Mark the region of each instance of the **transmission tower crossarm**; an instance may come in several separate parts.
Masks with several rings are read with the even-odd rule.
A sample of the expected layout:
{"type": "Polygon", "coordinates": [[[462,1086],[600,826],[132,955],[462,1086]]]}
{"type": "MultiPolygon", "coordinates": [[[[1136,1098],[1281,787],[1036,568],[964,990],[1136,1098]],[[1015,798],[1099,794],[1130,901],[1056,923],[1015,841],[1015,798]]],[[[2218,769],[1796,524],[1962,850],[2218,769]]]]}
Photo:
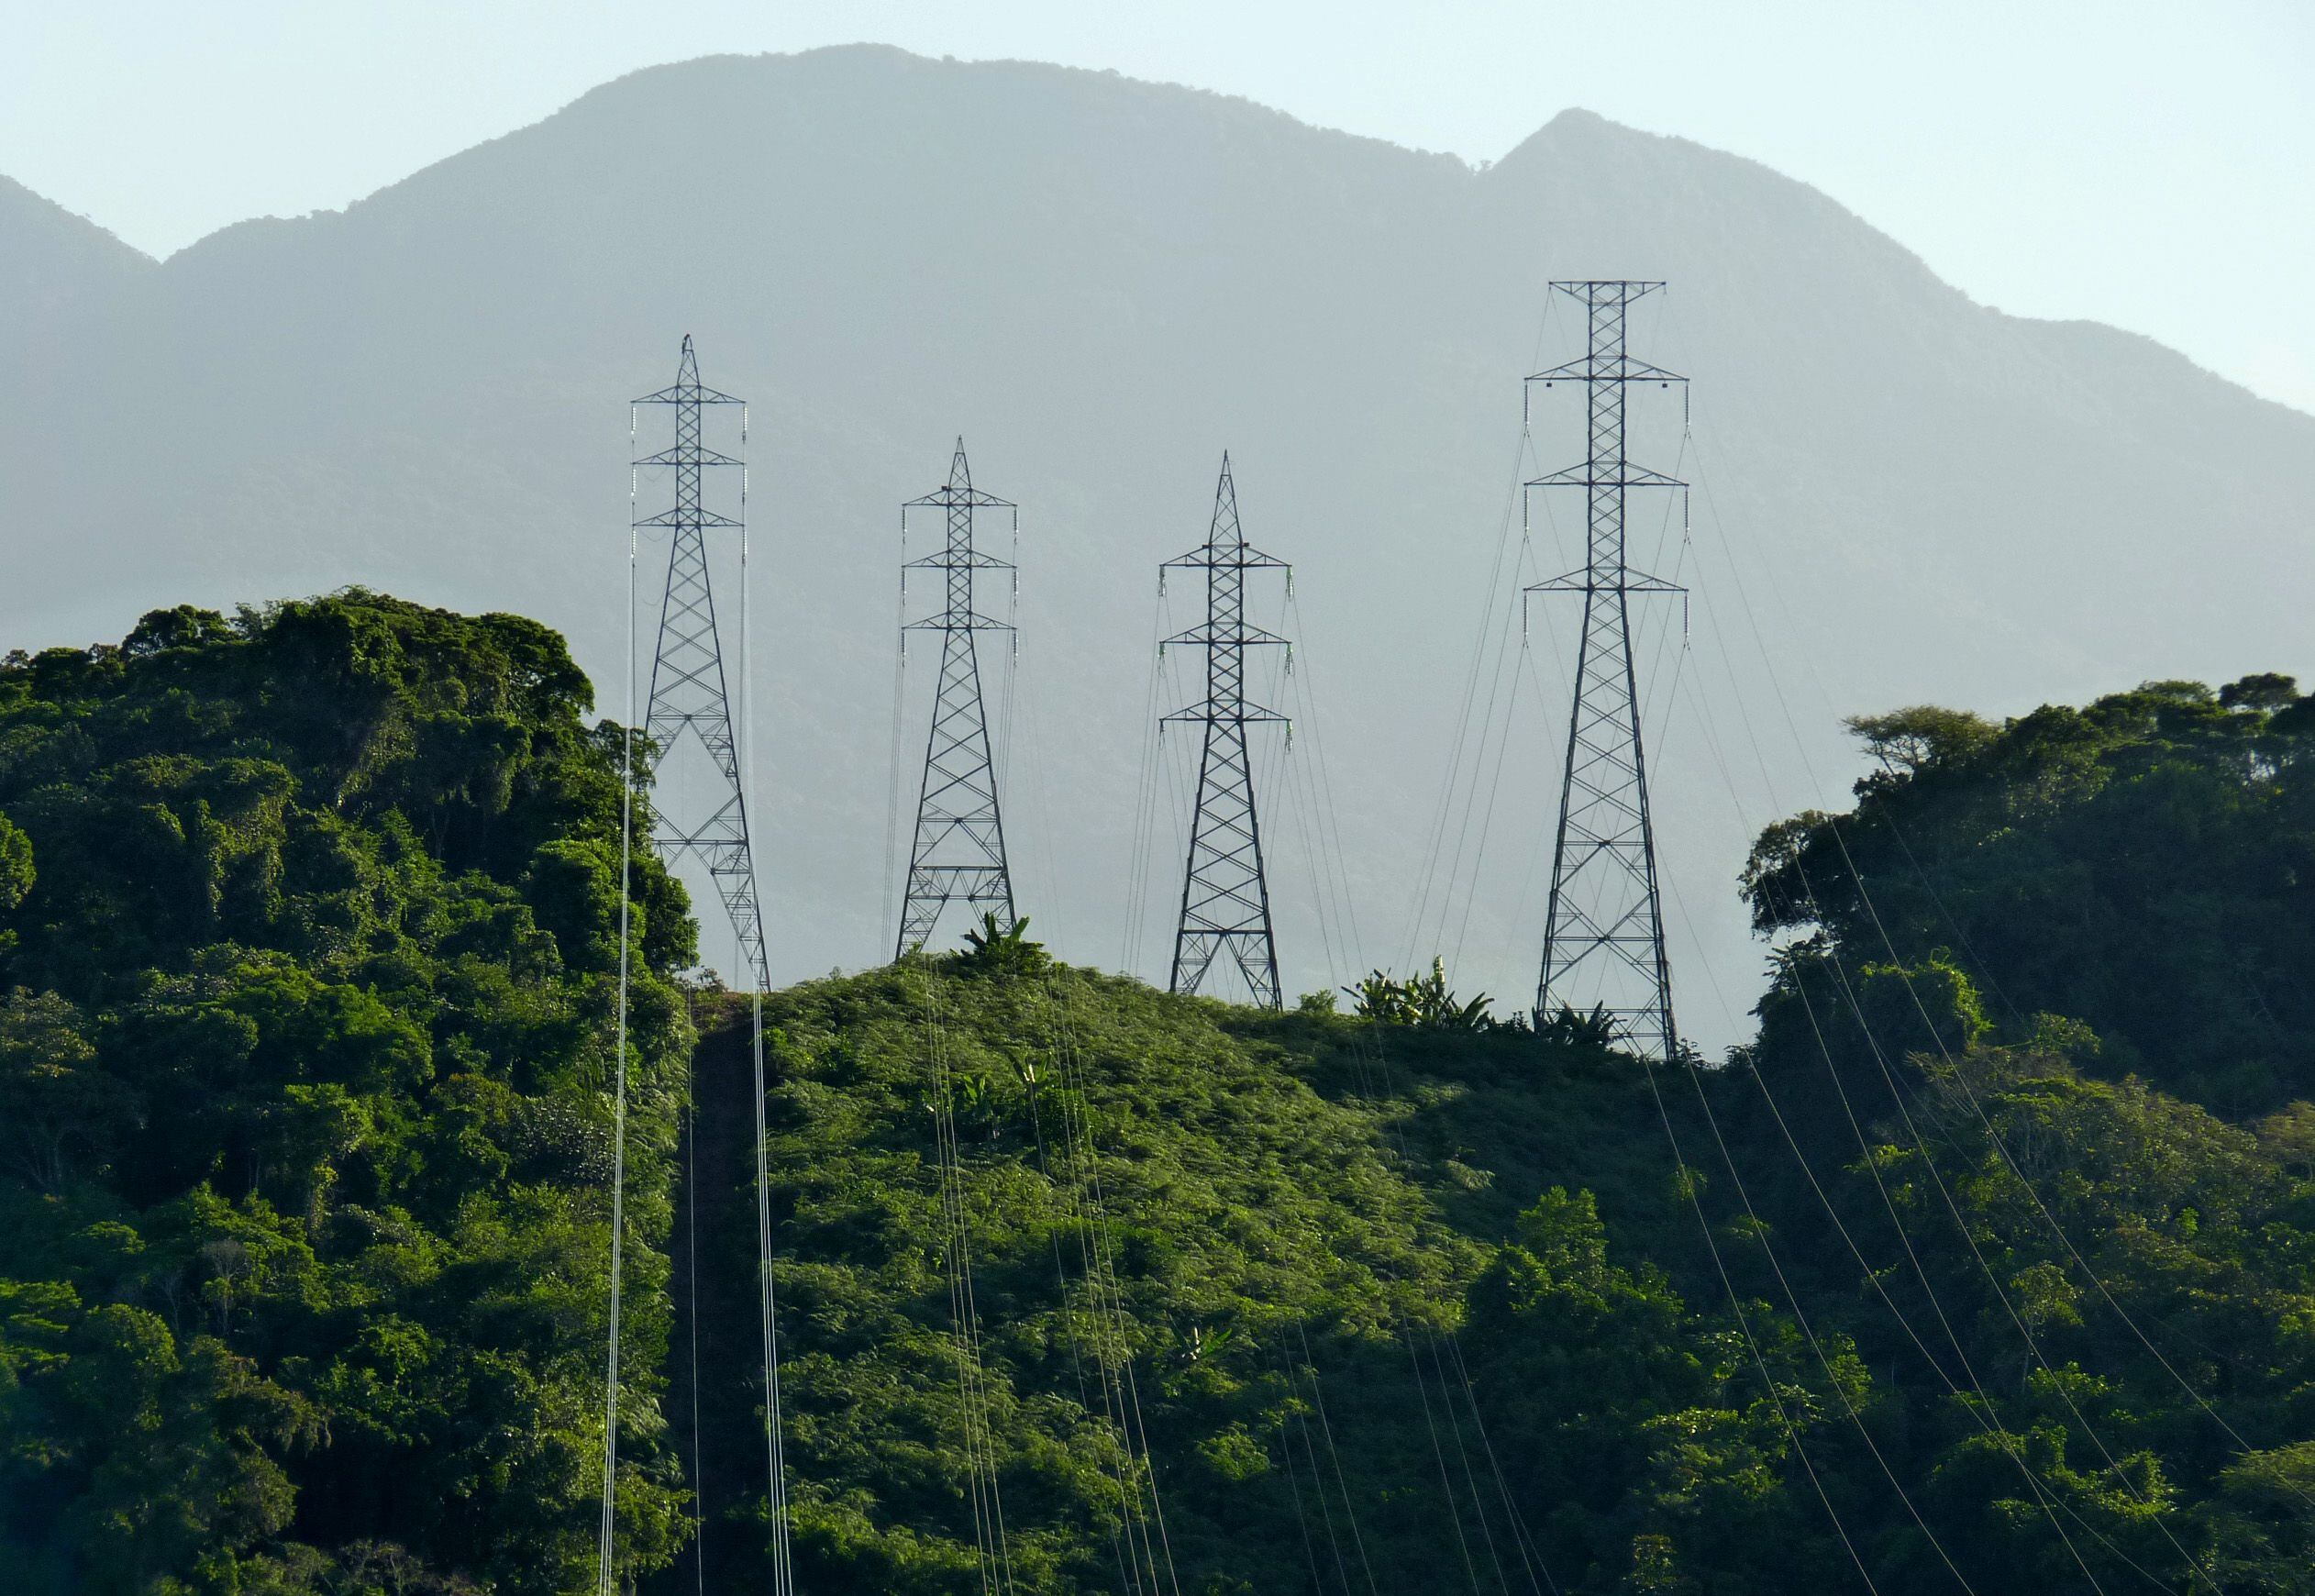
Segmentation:
{"type": "Polygon", "coordinates": [[[1235,724],[1291,724],[1288,716],[1264,707],[1248,704],[1231,704],[1207,700],[1161,716],[1162,724],[1202,724],[1211,721],[1224,721],[1235,724]]]}
{"type": "Polygon", "coordinates": [[[907,623],[901,629],[905,632],[969,632],[1013,633],[1019,629],[1014,623],[998,620],[975,611],[959,613],[955,618],[935,618],[907,623]]]}
{"type": "Polygon", "coordinates": [[[1675,383],[1686,383],[1689,379],[1619,352],[1589,353],[1573,361],[1531,375],[1526,381],[1549,385],[1561,381],[1675,383]]]}
{"type": "Polygon", "coordinates": [[[991,617],[975,611],[967,610],[952,615],[946,612],[929,618],[908,623],[903,627],[903,631],[936,631],[969,630],[977,632],[1013,632],[1018,629],[1014,623],[991,617]]]}
{"type": "Polygon", "coordinates": [[[674,508],[632,523],[638,528],[674,529],[737,529],[744,524],[738,519],[720,513],[694,507],[691,509],[674,508]]]}
{"type": "Polygon", "coordinates": [[[1160,648],[1184,645],[1251,647],[1256,646],[1291,646],[1288,638],[1261,627],[1240,622],[1234,626],[1211,619],[1162,640],[1160,648]]]}
{"type": "Polygon", "coordinates": [[[1623,571],[1620,581],[1604,584],[1598,581],[1598,572],[1587,568],[1532,584],[1524,592],[1576,593],[1614,591],[1634,593],[1685,594],[1689,591],[1684,586],[1642,573],[1623,571]]]}
{"type": "MultiPolygon", "coordinates": [[[[637,466],[659,467],[687,464],[737,467],[744,463],[741,460],[703,447],[689,450],[677,447],[637,459],[632,463],[637,466]]],[[[632,402],[638,404],[651,402],[646,399],[632,402]]]]}
{"type": "Polygon", "coordinates": [[[1163,562],[1160,569],[1167,571],[1191,569],[1229,571],[1262,570],[1290,570],[1289,562],[1245,545],[1218,547],[1207,546],[1163,562]]]}
{"type": "MultiPolygon", "coordinates": [[[[903,570],[1001,570],[1009,571],[1016,569],[1012,562],[979,550],[967,550],[958,554],[945,549],[905,563],[903,570]]],[[[999,507],[1014,508],[1008,504],[999,507]]]]}
{"type": "Polygon", "coordinates": [[[708,405],[746,404],[745,399],[694,384],[680,383],[650,393],[638,396],[630,402],[638,405],[708,405]]]}
{"type": "Polygon", "coordinates": [[[1635,487],[1684,488],[1689,484],[1658,471],[1616,459],[1570,467],[1527,481],[1525,487],[1573,486],[1626,488],[1635,487]]]}
{"type": "Polygon", "coordinates": [[[904,508],[964,506],[973,508],[1017,509],[1015,503],[975,488],[967,483],[961,486],[946,486],[914,499],[904,502],[904,508]]]}

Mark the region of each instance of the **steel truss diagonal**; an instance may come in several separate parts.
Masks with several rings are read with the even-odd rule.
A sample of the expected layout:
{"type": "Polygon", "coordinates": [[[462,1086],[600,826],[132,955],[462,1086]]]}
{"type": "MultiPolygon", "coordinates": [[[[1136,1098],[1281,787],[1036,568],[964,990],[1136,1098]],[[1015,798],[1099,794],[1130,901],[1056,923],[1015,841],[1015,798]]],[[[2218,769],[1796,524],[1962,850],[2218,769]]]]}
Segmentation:
{"type": "Polygon", "coordinates": [[[1630,598],[1684,591],[1667,582],[1633,572],[1626,563],[1626,497],[1633,488],[1683,490],[1685,483],[1627,459],[1626,395],[1632,383],[1677,383],[1686,379],[1631,358],[1626,349],[1628,307],[1662,283],[1623,280],[1553,283],[1586,309],[1588,349],[1584,358],[1530,377],[1530,383],[1581,383],[1586,391],[1588,457],[1583,464],[1534,479],[1529,489],[1579,488],[1586,497],[1586,567],[1527,591],[1582,595],[1583,610],[1535,1014],[1539,1027],[1568,1007],[1582,1014],[1604,1009],[1620,1046],[1646,1059],[1669,1060],[1678,1051],[1634,668],[1630,598]]]}
{"type": "Polygon", "coordinates": [[[979,613],[975,607],[977,573],[1013,571],[1014,565],[975,549],[975,515],[993,510],[1017,517],[1016,505],[973,487],[962,438],[958,438],[946,485],[903,506],[904,535],[909,511],[939,510],[945,518],[946,542],[937,552],[903,566],[903,599],[908,571],[925,571],[944,573],[945,608],[903,628],[941,633],[941,658],[895,957],[928,943],[947,903],[961,901],[974,915],[993,914],[998,928],[1011,930],[1016,918],[976,640],[981,631],[1013,632],[1011,625],[979,613]]]}
{"type": "Polygon", "coordinates": [[[740,762],[718,629],[705,538],[708,529],[744,530],[745,470],[741,459],[704,447],[703,414],[706,406],[740,405],[739,439],[745,449],[745,402],[703,385],[691,337],[683,338],[676,382],[633,403],[671,408],[675,436],[672,447],[635,460],[636,468],[672,472],[675,503],[665,510],[633,520],[637,530],[664,530],[670,535],[670,564],[652,669],[646,722],[654,774],[687,738],[696,740],[724,780],[722,792],[709,798],[705,814],[676,815],[670,803],[655,799],[651,843],[670,865],[686,855],[698,860],[709,873],[734,926],[748,977],[759,992],[768,986],[765,943],[740,762]],[[708,509],[703,502],[706,473],[722,468],[739,472],[733,515],[708,509]]]}
{"type": "Polygon", "coordinates": [[[1197,789],[1169,991],[1198,992],[1217,957],[1226,956],[1242,975],[1258,1007],[1279,1009],[1281,993],[1246,728],[1285,717],[1247,701],[1244,693],[1246,648],[1287,644],[1287,639],[1245,621],[1245,583],[1248,571],[1290,571],[1284,562],[1247,546],[1241,527],[1229,459],[1224,453],[1207,542],[1160,568],[1164,571],[1192,569],[1205,572],[1205,620],[1160,644],[1200,648],[1205,652],[1205,693],[1202,702],[1166,716],[1165,723],[1197,723],[1204,727],[1197,789]]]}

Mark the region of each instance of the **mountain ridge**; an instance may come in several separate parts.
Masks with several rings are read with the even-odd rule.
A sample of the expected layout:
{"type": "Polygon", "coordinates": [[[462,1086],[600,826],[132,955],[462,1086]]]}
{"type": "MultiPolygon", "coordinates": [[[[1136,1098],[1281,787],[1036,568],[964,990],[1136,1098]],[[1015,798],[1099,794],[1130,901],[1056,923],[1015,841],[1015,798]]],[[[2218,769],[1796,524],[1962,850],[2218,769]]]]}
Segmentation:
{"type": "MultiPolygon", "coordinates": [[[[0,206],[33,202],[96,231],[138,260],[162,268],[245,230],[346,218],[438,171],[491,148],[536,131],[638,83],[710,64],[743,67],[762,62],[801,62],[825,56],[881,57],[917,65],[1025,71],[1111,82],[1161,94],[1177,94],[1271,118],[1301,131],[1340,139],[1427,161],[1450,162],[1476,180],[1520,163],[1560,131],[1600,127],[1626,139],[1656,139],[1716,161],[1733,161],[1801,192],[1839,216],[1866,228],[1917,268],[1925,280],[1959,296],[1966,305],[2027,326],[2094,327],[2152,345],[2198,372],[2292,415],[2305,415],[2297,407],[2257,393],[2150,334],[2088,317],[2028,316],[2007,311],[1945,280],[1916,251],[1857,210],[1802,179],[1793,178],[1757,158],[1683,135],[1645,129],[1579,105],[1566,105],[1498,158],[1477,160],[1308,120],[1257,99],[1171,80],[1140,78],[1118,72],[1011,57],[964,60],[927,57],[897,46],[864,41],[790,52],[726,52],[642,66],[593,86],[551,112],[434,161],[345,204],[291,216],[258,215],[231,221],[161,257],[126,243],[103,225],[0,172],[0,206]]],[[[0,230],[8,226],[8,214],[0,211],[0,230]]]]}

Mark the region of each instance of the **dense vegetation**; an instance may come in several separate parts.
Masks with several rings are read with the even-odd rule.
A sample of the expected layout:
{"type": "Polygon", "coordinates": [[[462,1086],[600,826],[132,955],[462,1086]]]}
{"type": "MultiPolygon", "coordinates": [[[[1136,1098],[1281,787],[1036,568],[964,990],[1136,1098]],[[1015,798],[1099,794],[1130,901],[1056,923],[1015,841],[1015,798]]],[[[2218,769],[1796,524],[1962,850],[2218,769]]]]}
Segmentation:
{"type": "Polygon", "coordinates": [[[1444,1550],[1435,1470],[1404,1347],[1419,1345],[1430,1402],[1448,1401],[1433,1361],[1497,1251],[1475,1237],[1508,1233],[1550,1168],[1634,1195],[1626,1213],[1657,1225],[1669,1182],[1646,1140],[1638,1084],[1602,1058],[1556,1088],[1556,1124],[1539,1126],[1532,1051],[1456,1037],[1439,1060],[1412,1047],[1386,1089],[1359,1023],[1321,1015],[1264,1016],[1078,970],[1000,975],[963,960],[925,960],[781,993],[770,1010],[779,1071],[774,1138],[803,1554],[813,1589],[931,1592],[973,1588],[959,1392],[950,1358],[938,1173],[929,1124],[937,1050],[958,1128],[980,1318],[1013,1568],[1026,1590],[1102,1590],[1116,1584],[1119,1436],[1085,1388],[1103,1335],[1089,1303],[1080,1230],[1092,1183],[1064,1148],[1072,1115],[1089,1126],[1106,1222],[1170,1545],[1186,1590],[1294,1590],[1308,1577],[1286,1464],[1290,1432],[1316,1537],[1317,1496],[1349,1490],[1376,1579],[1416,1583],[1444,1550]],[[1340,1475],[1323,1436],[1308,1454],[1322,1394],[1344,1456],[1340,1475]]]}
{"type": "MultiPolygon", "coordinates": [[[[13,657],[0,671],[0,1558],[10,1591],[571,1590],[591,1575],[607,1236],[605,1072],[611,1058],[620,798],[616,738],[582,722],[590,691],[555,635],[518,617],[461,618],[360,593],[226,618],[188,609],[149,615],[120,647],[13,657]]],[[[631,1208],[644,1282],[666,1224],[673,1110],[689,1031],[664,972],[692,957],[681,889],[647,861],[639,871],[631,1208]]],[[[679,1480],[642,1440],[628,1496],[638,1557],[663,1551],[680,1520],[679,1480]]],[[[632,1406],[648,1417],[667,1326],[663,1297],[641,1289],[627,1333],[638,1353],[632,1406]]]]}
{"type": "MultiPolygon", "coordinates": [[[[2082,1075],[2087,1029],[2049,1022],[2022,1047],[1995,1045],[1949,969],[1910,972],[1956,1042],[1955,1063],[1900,1061],[1868,1102],[1856,1048],[1834,1050],[1859,1123],[1842,1121],[1818,1056],[1656,1081],[1621,1059],[1508,1032],[1392,1030],[1320,1013],[1263,1017],[1077,971],[1025,981],[924,961],[784,992],[775,1002],[779,1192],[803,1557],[812,1590],[939,1593],[976,1589],[961,1395],[950,1354],[927,1081],[936,1047],[958,1073],[985,1363],[1014,1571],[1024,1590],[1117,1590],[1115,1432],[1081,1391],[1082,1295],[1066,1173],[1056,1178],[1047,1093],[1079,1091],[1091,1105],[1156,1471],[1184,1590],[1417,1590],[1745,1591],[1858,1586],[1861,1567],[1883,1592],[2123,1588],[2309,1590],[2315,1540],[2315,1192],[2305,1139],[2267,1142],[2139,1085],[2082,1075]],[[1054,1085],[1072,1047],[1083,1074],[1054,1085]]],[[[1861,979],[1868,1016],[1904,982],[1888,969],[1861,979]]]]}
{"type": "MultiPolygon", "coordinates": [[[[2307,1096],[2306,704],[2287,682],[2256,678],[2216,694],[2173,683],[1999,726],[1924,709],[1861,726],[1887,760],[1849,817],[1806,816],[1765,837],[1747,881],[1762,927],[1786,936],[1757,1042],[1720,1069],[1637,1069],[1579,1022],[1516,1032],[1453,998],[1445,971],[1268,1016],[1055,964],[1025,936],[790,989],[767,1002],[774,1214],[801,1589],[911,1596],[983,1590],[973,1502],[1002,1502],[1007,1590],[1129,1590],[1121,1539],[1153,1480],[1181,1592],[1696,1592],[2315,1591],[2315,1115],[2307,1096]],[[957,1217],[969,1244],[973,1351],[956,1332],[957,1217]],[[1131,1369],[1132,1418],[1113,1418],[1108,1378],[1131,1369]],[[2272,1025],[2238,1024],[2243,971],[2272,1025]]],[[[354,595],[227,620],[186,611],[151,618],[118,650],[50,654],[0,669],[0,1551],[32,1590],[313,1592],[577,1590],[591,1576],[619,804],[615,732],[584,726],[585,688],[548,634],[354,595]]],[[[697,1445],[706,1562],[719,1587],[764,1578],[747,1005],[671,979],[693,956],[681,893],[648,864],[638,879],[624,1529],[637,1577],[688,1590],[686,1464],[697,1445]],[[673,1178],[696,1017],[698,1270],[673,1178]]]]}
{"type": "Polygon", "coordinates": [[[1081,1092],[1091,1105],[1155,1463],[1185,1590],[1418,1589],[1746,1591],[1861,1583],[1889,1590],[2315,1590],[2315,1128],[2276,1025],[2215,1037],[2143,1000],[2218,963],[2213,937],[2242,937],[2274,1016],[2306,1014],[2304,704],[2287,682],[2258,677],[2219,693],[2172,683],[2002,726],[1923,709],[1859,725],[1887,766],[1861,786],[1858,816],[1807,816],[1766,837],[1746,881],[1765,930],[1789,932],[1756,1041],[1722,1070],[1639,1072],[1567,1024],[1537,1036],[1490,1029],[1430,976],[1362,983],[1359,1015],[1252,1015],[1074,971],[995,973],[969,956],[803,987],[775,999],[777,1157],[806,1566],[814,1589],[930,1592],[974,1588],[965,1405],[939,1358],[949,1344],[929,1114],[941,1056],[969,1105],[962,1149],[1014,1572],[1027,1590],[1117,1589],[1115,1434],[1079,1395],[1070,1332],[1072,1176],[1053,1159],[1047,1094],[1081,1092]],[[1829,868],[1840,839],[1901,826],[1933,882],[1904,892],[1829,868]],[[2145,1082],[2260,1081],[2256,1115],[2229,1120],[2145,1082]],[[2103,897],[2019,929],[2010,898],[2048,903],[2059,880],[2088,881],[2103,897]],[[1989,1020],[1986,966],[2009,936],[2037,948],[1989,1020]],[[2068,942],[2135,961],[2121,983],[2066,962],[2068,942]]]}
{"type": "Polygon", "coordinates": [[[2011,1035],[2044,1012],[2088,1022],[2101,1038],[2100,1072],[2135,1073],[2235,1119],[2315,1096],[2315,717],[2290,677],[2257,674],[2214,692],[2199,682],[2156,682],[2075,708],[2049,705],[2001,726],[1958,711],[1923,706],[1852,722],[1882,767],[1860,784],[1856,812],[1840,821],[1808,814],[1770,830],[1756,848],[1746,883],[1762,930],[1821,932],[1825,948],[1851,960],[1946,959],[1967,971],[2011,1035]]]}

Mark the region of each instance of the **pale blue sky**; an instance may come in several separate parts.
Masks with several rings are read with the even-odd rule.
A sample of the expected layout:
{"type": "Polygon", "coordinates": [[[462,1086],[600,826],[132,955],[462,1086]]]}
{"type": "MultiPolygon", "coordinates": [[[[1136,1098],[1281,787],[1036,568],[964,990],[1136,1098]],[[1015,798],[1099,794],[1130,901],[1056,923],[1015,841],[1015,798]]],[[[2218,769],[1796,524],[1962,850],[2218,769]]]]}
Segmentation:
{"type": "Polygon", "coordinates": [[[1489,161],[1568,105],[1741,152],[1827,190],[1979,299],[2024,315],[2091,316],[2154,336],[2260,392],[2315,412],[2315,5],[2304,0],[1469,0],[1383,5],[1363,0],[1258,0],[1118,6],[1075,0],[785,0],[777,6],[722,0],[395,0],[392,4],[106,0],[84,6],[0,0],[0,171],[160,255],[237,219],[336,207],[481,140],[540,118],[599,82],[659,61],[871,39],[961,58],[1020,57],[1095,67],[1246,95],[1319,124],[1489,161]]]}

